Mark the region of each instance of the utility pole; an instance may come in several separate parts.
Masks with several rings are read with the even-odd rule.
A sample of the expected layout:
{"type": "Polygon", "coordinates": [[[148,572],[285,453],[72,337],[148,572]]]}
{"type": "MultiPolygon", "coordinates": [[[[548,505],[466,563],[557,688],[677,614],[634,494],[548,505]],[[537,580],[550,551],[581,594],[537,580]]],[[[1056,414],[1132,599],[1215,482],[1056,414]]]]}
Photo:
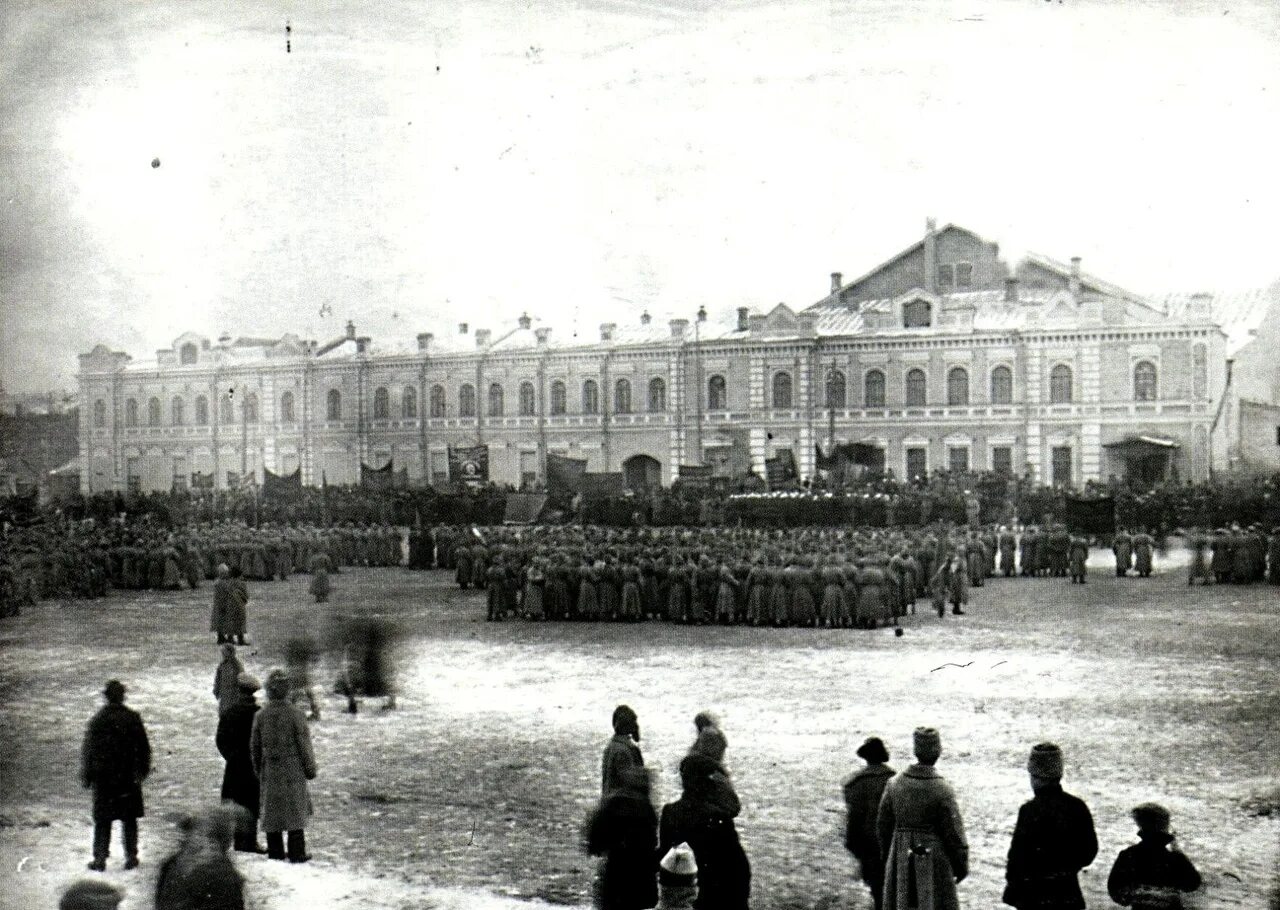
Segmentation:
{"type": "Polygon", "coordinates": [[[701,466],[704,462],[703,429],[703,412],[702,397],[704,393],[704,380],[700,341],[700,326],[707,316],[705,306],[700,306],[697,312],[695,322],[695,340],[694,351],[695,355],[696,403],[695,418],[696,438],[695,442],[697,459],[695,463],[701,466]]]}

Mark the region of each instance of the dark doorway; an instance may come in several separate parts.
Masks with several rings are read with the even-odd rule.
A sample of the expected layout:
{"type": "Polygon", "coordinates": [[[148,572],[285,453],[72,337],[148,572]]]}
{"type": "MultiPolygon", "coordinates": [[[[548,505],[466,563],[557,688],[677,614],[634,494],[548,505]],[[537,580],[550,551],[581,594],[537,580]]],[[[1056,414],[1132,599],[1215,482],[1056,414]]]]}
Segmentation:
{"type": "Polygon", "coordinates": [[[661,486],[661,463],[650,456],[641,454],[630,457],[623,462],[624,480],[627,488],[637,491],[647,489],[653,489],[661,486]]]}

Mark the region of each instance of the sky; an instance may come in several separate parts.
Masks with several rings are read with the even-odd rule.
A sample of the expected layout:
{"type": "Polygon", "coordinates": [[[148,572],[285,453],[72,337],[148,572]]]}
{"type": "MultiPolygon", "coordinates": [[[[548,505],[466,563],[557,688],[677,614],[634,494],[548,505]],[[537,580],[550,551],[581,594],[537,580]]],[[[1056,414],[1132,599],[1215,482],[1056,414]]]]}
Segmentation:
{"type": "Polygon", "coordinates": [[[1250,288],[1280,278],[1275,225],[1280,187],[1280,3],[1125,0],[812,0],[480,0],[240,3],[7,0],[0,4],[0,381],[9,392],[75,388],[76,356],[101,343],[145,360],[182,333],[333,338],[349,318],[379,346],[469,324],[501,331],[526,312],[563,336],[651,313],[657,318],[813,303],[827,292],[833,270],[853,278],[921,238],[927,216],[963,225],[998,243],[1009,260],[1030,249],[1062,260],[1081,255],[1086,271],[1140,293],[1250,288]]]}

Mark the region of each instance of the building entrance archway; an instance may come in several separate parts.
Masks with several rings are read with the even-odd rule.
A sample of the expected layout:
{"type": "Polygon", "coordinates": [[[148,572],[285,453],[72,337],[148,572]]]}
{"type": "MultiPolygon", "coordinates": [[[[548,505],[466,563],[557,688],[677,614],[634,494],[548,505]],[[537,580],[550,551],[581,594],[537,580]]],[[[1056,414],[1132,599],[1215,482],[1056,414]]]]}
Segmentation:
{"type": "Polygon", "coordinates": [[[655,489],[661,487],[661,463],[656,459],[647,455],[639,454],[626,459],[622,464],[625,484],[631,490],[655,489]]]}

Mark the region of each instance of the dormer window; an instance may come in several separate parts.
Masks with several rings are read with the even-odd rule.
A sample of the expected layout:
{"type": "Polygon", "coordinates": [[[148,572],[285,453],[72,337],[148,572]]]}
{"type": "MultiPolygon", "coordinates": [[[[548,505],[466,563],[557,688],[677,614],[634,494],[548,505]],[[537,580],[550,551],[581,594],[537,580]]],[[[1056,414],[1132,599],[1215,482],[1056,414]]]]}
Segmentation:
{"type": "Polygon", "coordinates": [[[954,267],[950,264],[942,264],[938,266],[937,282],[939,292],[945,292],[952,289],[955,283],[954,276],[954,267]]]}
{"type": "Polygon", "coordinates": [[[931,326],[931,304],[925,300],[917,299],[906,303],[903,307],[903,324],[905,328],[919,328],[931,326]]]}
{"type": "Polygon", "coordinates": [[[963,262],[955,264],[955,281],[957,289],[967,289],[972,287],[973,281],[973,265],[970,263],[963,262]]]}
{"type": "Polygon", "coordinates": [[[179,352],[179,357],[180,365],[195,365],[198,361],[199,348],[195,343],[189,342],[182,345],[179,352]]]}

